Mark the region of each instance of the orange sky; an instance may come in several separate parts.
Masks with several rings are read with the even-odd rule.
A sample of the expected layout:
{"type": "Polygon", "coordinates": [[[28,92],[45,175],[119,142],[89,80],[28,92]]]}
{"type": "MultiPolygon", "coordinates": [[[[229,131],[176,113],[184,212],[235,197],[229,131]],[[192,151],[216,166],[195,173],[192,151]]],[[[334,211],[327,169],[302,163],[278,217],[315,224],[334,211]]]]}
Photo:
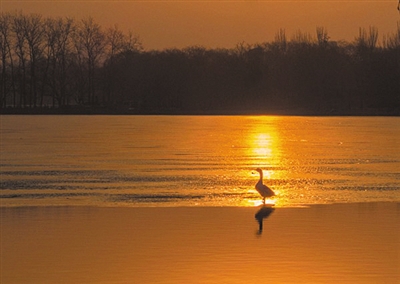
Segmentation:
{"type": "Polygon", "coordinates": [[[7,11],[21,10],[25,13],[39,13],[45,16],[70,16],[80,19],[90,15],[105,28],[117,24],[124,31],[132,30],[134,34],[139,35],[145,49],[181,48],[194,45],[200,45],[211,48],[224,47],[230,48],[243,41],[247,43],[258,43],[273,40],[275,33],[281,28],[285,29],[289,38],[298,30],[311,33],[314,37],[316,26],[322,26],[326,28],[332,40],[343,40],[352,41],[357,34],[359,27],[367,28],[372,25],[378,28],[380,39],[384,35],[395,32],[397,23],[400,19],[400,15],[396,8],[398,0],[359,0],[355,1],[327,0],[299,0],[293,1],[287,0],[251,1],[221,0],[217,1],[209,0],[162,0],[158,1],[144,0],[43,0],[39,1],[29,0],[0,0],[0,10],[7,11]]]}

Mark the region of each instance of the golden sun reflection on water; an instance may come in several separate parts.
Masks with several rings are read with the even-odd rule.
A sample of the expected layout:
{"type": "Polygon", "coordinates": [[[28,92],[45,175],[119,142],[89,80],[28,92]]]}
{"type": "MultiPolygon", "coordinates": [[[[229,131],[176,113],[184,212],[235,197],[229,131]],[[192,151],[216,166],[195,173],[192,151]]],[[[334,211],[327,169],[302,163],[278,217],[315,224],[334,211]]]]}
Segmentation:
{"type": "MultiPolygon", "coordinates": [[[[278,164],[277,163],[279,160],[281,151],[280,147],[279,138],[280,140],[278,131],[274,127],[275,124],[264,118],[257,118],[252,125],[253,125],[248,134],[246,138],[246,143],[249,149],[248,156],[251,157],[253,163],[255,167],[271,167],[278,164]]],[[[271,173],[264,172],[265,177],[271,173]]]]}
{"type": "Polygon", "coordinates": [[[275,206],[276,204],[276,200],[274,199],[267,199],[264,204],[263,201],[260,199],[255,200],[253,199],[248,199],[246,200],[245,200],[247,208],[248,207],[259,207],[263,205],[270,206],[275,206]]]}
{"type": "Polygon", "coordinates": [[[263,157],[271,157],[273,154],[273,150],[271,145],[273,141],[272,140],[271,135],[266,133],[262,133],[260,134],[256,134],[252,141],[254,145],[253,151],[256,156],[263,157]]]}
{"type": "MultiPolygon", "coordinates": [[[[279,131],[275,127],[276,123],[269,121],[273,118],[259,117],[255,117],[251,128],[245,137],[247,146],[247,152],[246,154],[249,158],[249,163],[252,167],[252,170],[249,174],[249,178],[253,180],[255,185],[260,175],[254,170],[260,167],[263,171],[263,179],[264,183],[273,189],[277,196],[266,200],[264,205],[273,206],[281,204],[281,202],[278,194],[281,190],[278,187],[276,180],[282,178],[280,169],[282,157],[281,152],[282,154],[279,131]]],[[[242,205],[250,207],[258,207],[264,204],[254,187],[248,192],[256,198],[248,198],[244,199],[242,205]]]]}

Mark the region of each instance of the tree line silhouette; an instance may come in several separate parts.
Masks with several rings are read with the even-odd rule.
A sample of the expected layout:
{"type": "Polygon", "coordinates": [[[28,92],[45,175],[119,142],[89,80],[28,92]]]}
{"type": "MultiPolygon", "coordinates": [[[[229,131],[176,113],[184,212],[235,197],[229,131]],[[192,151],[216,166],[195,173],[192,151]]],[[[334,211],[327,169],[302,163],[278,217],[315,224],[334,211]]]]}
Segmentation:
{"type": "Polygon", "coordinates": [[[131,33],[126,34],[116,26],[104,29],[91,17],[80,20],[69,18],[45,18],[38,14],[25,15],[21,12],[0,14],[0,109],[2,113],[152,113],[188,114],[229,113],[336,114],[400,114],[400,21],[395,32],[384,36],[379,45],[378,40],[378,30],[374,27],[360,28],[359,33],[352,42],[331,40],[325,28],[317,27],[315,36],[299,31],[289,38],[283,28],[277,32],[274,41],[256,44],[240,43],[229,49],[208,49],[197,45],[181,49],[144,50],[139,38],[131,33]]]}

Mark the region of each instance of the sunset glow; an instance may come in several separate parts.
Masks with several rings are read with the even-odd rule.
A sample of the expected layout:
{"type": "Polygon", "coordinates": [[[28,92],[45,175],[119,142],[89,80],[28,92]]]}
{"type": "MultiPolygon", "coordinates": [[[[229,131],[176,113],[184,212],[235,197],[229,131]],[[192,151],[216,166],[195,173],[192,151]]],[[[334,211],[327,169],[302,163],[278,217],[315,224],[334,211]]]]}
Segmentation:
{"type": "Polygon", "coordinates": [[[285,29],[290,38],[299,31],[310,33],[314,38],[316,26],[321,26],[327,29],[332,40],[338,41],[343,40],[352,41],[357,34],[359,28],[377,27],[381,37],[396,30],[396,22],[400,19],[396,0],[372,1],[264,1],[175,1],[171,0],[161,1],[83,1],[76,0],[70,1],[55,0],[51,1],[21,1],[8,0],[0,2],[1,10],[6,12],[21,10],[25,13],[37,13],[47,17],[73,17],[79,19],[92,15],[103,27],[110,27],[116,24],[124,31],[130,30],[141,38],[146,49],[182,48],[189,46],[200,45],[210,48],[230,48],[241,42],[252,44],[273,40],[277,31],[285,29]]]}
{"type": "Polygon", "coordinates": [[[400,245],[400,61],[400,0],[0,0],[0,283],[86,283],[101,284],[124,283],[192,284],[247,283],[399,283],[400,245]]]}

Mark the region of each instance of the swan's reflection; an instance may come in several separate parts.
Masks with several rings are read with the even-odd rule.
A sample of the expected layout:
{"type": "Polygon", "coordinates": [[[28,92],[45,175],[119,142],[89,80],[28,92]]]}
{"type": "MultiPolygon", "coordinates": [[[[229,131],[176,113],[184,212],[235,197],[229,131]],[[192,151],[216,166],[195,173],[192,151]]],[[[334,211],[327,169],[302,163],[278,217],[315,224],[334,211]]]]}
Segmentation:
{"type": "Polygon", "coordinates": [[[267,218],[272,214],[275,209],[270,205],[261,205],[260,208],[255,215],[255,219],[258,221],[259,225],[259,229],[257,232],[257,234],[261,235],[263,230],[263,220],[267,218]]]}

